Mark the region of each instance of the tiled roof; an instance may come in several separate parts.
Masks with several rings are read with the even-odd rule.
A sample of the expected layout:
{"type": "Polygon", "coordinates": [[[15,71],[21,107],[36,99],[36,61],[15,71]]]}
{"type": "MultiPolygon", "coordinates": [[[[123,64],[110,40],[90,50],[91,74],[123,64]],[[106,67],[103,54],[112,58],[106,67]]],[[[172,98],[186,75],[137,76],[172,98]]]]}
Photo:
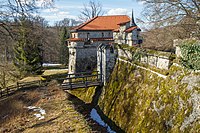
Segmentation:
{"type": "Polygon", "coordinates": [[[130,18],[126,15],[116,15],[114,16],[98,16],[93,18],[86,22],[75,28],[73,29],[76,30],[113,30],[119,28],[120,24],[119,26],[118,24],[130,21],[130,18]]]}
{"type": "Polygon", "coordinates": [[[118,25],[124,25],[129,22],[131,21],[129,19],[129,21],[118,23],[118,25]]]}
{"type": "Polygon", "coordinates": [[[129,28],[124,31],[125,32],[130,32],[139,27],[136,26],[133,26],[129,28]]]}

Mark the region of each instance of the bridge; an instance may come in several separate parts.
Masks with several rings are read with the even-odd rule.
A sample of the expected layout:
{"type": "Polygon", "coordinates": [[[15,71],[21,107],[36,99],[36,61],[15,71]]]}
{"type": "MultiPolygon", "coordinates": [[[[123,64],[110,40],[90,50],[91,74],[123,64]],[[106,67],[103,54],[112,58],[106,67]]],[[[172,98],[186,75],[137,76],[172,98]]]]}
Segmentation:
{"type": "Polygon", "coordinates": [[[65,90],[70,90],[80,88],[86,88],[96,86],[101,86],[103,84],[101,80],[101,74],[98,74],[98,71],[93,71],[95,72],[84,72],[69,74],[67,74],[67,79],[66,77],[62,84],[62,88],[65,90]]]}

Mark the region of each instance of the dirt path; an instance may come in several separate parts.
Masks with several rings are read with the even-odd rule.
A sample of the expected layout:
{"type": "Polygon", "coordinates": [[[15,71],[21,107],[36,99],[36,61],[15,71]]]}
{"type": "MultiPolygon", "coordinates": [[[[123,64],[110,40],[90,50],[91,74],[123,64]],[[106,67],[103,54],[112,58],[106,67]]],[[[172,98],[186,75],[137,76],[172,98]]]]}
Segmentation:
{"type": "Polygon", "coordinates": [[[91,105],[87,105],[83,102],[74,96],[64,92],[57,86],[55,82],[51,82],[48,87],[44,87],[35,89],[28,89],[20,91],[6,99],[0,101],[0,132],[17,132],[32,133],[39,132],[37,133],[50,132],[65,132],[84,133],[99,132],[106,133],[106,129],[100,126],[94,121],[89,116],[91,105]]]}

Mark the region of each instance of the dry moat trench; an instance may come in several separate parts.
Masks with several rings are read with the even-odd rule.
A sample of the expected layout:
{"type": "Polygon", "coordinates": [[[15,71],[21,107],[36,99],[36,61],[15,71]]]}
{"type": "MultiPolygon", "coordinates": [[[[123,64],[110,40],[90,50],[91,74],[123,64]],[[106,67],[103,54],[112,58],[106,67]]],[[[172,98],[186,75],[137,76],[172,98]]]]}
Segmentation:
{"type": "Polygon", "coordinates": [[[68,92],[73,94],[87,103],[96,102],[96,108],[98,112],[102,117],[115,131],[119,132],[136,133],[140,132],[145,133],[183,133],[181,132],[190,133],[195,133],[200,132],[200,73],[196,73],[186,70],[179,66],[175,65],[171,66],[170,70],[157,70],[154,68],[148,68],[146,65],[146,68],[165,74],[167,78],[164,78],[150,71],[135,67],[136,66],[118,60],[113,71],[109,81],[107,85],[100,89],[99,93],[95,94],[95,88],[83,89],[79,89],[68,92]],[[98,97],[99,94],[99,99],[94,100],[93,97],[94,94],[98,97]]]}

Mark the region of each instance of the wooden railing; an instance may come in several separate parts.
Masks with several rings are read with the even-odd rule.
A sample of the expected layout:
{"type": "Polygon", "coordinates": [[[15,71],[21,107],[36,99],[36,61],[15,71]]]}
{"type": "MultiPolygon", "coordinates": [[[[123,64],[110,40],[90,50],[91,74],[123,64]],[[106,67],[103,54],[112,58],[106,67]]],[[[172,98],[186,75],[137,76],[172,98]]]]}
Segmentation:
{"type": "Polygon", "coordinates": [[[12,85],[5,88],[0,88],[0,98],[7,96],[13,93],[22,88],[26,88],[36,86],[42,86],[43,85],[41,80],[37,80],[39,81],[24,82],[17,82],[16,85],[12,85]]]}
{"type": "MultiPolygon", "coordinates": [[[[98,71],[94,71],[92,72],[85,72],[70,74],[68,74],[64,76],[62,74],[62,77],[54,78],[53,79],[60,81],[62,81],[62,85],[63,89],[68,89],[83,88],[87,88],[93,86],[98,86],[102,85],[102,82],[100,76],[102,75],[98,74],[98,71]]],[[[37,86],[38,87],[40,87],[45,85],[50,81],[46,80],[45,81],[45,82],[41,80],[36,80],[38,81],[22,82],[17,82],[16,85],[9,86],[5,88],[0,88],[0,98],[7,96],[14,93],[15,92],[20,89],[37,86]]]]}
{"type": "Polygon", "coordinates": [[[82,88],[86,88],[94,86],[98,86],[102,84],[102,80],[101,82],[100,77],[101,76],[96,70],[97,74],[93,74],[89,72],[76,73],[72,74],[68,74],[68,76],[64,81],[62,85],[63,89],[71,89],[82,88]]]}

